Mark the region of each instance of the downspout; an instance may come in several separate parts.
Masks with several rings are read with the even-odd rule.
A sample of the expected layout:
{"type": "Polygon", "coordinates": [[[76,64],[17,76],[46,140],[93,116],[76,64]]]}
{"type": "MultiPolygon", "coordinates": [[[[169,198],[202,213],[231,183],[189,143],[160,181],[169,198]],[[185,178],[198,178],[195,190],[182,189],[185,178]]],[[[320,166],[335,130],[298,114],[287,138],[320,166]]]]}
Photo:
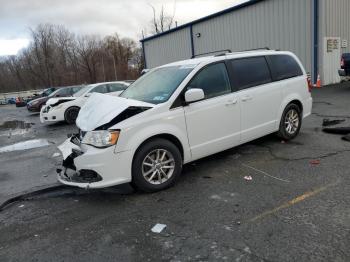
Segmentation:
{"type": "Polygon", "coordinates": [[[147,69],[147,65],[145,51],[144,41],[141,41],[142,45],[142,50],[144,62],[144,69],[147,69]]]}
{"type": "Polygon", "coordinates": [[[191,49],[191,58],[194,58],[195,56],[194,46],[193,33],[193,27],[194,26],[190,25],[190,33],[191,49]]]}
{"type": "Polygon", "coordinates": [[[319,42],[319,0],[313,0],[313,8],[314,6],[313,15],[313,26],[314,30],[313,39],[313,74],[312,79],[313,77],[313,83],[316,83],[317,79],[318,71],[318,62],[319,42]]]}

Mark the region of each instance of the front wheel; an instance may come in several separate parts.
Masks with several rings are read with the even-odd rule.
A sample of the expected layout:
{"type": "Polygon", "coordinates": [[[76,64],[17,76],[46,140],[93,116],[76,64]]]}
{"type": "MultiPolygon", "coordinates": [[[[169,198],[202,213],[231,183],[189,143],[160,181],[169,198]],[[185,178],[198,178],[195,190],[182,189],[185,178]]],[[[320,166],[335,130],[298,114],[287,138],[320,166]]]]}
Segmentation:
{"type": "Polygon", "coordinates": [[[278,136],[285,140],[290,140],[295,138],[299,133],[301,127],[302,121],[301,109],[295,104],[289,104],[285,109],[282,116],[278,133],[278,136]]]}
{"type": "Polygon", "coordinates": [[[154,192],[166,189],[174,185],[182,170],[182,158],[179,149],[171,142],[165,139],[157,138],[159,139],[154,139],[141,146],[137,151],[133,160],[132,169],[132,184],[138,189],[145,192],[154,192]]]}
{"type": "Polygon", "coordinates": [[[80,109],[81,108],[75,107],[71,107],[69,108],[65,111],[65,112],[64,116],[65,120],[68,124],[74,124],[78,116],[80,109]]]}

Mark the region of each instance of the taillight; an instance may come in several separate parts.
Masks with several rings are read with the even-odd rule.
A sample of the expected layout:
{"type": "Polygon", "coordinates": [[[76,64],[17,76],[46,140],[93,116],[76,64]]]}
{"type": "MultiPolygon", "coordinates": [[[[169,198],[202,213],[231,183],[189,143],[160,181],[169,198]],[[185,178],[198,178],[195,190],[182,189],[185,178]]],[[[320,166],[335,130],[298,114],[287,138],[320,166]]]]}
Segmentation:
{"type": "Polygon", "coordinates": [[[311,94],[312,87],[311,78],[309,72],[307,75],[307,80],[306,78],[308,89],[308,90],[311,94]]]}
{"type": "Polygon", "coordinates": [[[345,64],[344,59],[345,58],[341,58],[341,65],[340,63],[341,67],[344,67],[345,64]]]}
{"type": "Polygon", "coordinates": [[[19,103],[20,101],[19,97],[16,97],[16,102],[19,103]]]}

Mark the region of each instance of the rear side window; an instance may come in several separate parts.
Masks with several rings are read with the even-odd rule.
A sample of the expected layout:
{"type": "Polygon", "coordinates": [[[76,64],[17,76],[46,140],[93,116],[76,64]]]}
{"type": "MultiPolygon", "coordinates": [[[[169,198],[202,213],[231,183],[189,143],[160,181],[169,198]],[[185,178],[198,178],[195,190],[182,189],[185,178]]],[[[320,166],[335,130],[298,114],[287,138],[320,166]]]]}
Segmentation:
{"type": "Polygon", "coordinates": [[[272,73],[274,80],[277,81],[294,77],[303,75],[303,73],[299,65],[293,57],[288,55],[272,55],[267,57],[270,61],[272,73]]]}
{"type": "Polygon", "coordinates": [[[96,87],[92,90],[91,89],[90,94],[91,92],[102,93],[108,93],[108,90],[107,85],[103,84],[104,85],[100,85],[96,87]]]}
{"type": "Polygon", "coordinates": [[[197,74],[191,81],[187,88],[189,89],[194,88],[199,88],[203,90],[206,98],[211,98],[230,93],[231,92],[231,88],[227,71],[224,63],[218,63],[216,64],[210,65],[206,67],[197,74]]]}
{"type": "Polygon", "coordinates": [[[265,57],[251,57],[249,58],[237,59],[229,61],[231,64],[232,76],[235,88],[240,90],[252,87],[269,83],[272,81],[271,75],[265,57]]]}
{"type": "Polygon", "coordinates": [[[109,88],[110,92],[113,92],[122,91],[126,89],[126,85],[118,83],[115,83],[107,85],[109,86],[109,88]]]}

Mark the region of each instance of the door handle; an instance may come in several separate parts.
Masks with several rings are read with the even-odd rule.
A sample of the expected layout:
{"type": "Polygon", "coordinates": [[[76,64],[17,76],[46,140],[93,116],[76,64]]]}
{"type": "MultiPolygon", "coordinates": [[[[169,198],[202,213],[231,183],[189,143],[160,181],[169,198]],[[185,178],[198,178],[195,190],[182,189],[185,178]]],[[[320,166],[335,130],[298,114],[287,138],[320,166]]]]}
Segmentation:
{"type": "Polygon", "coordinates": [[[226,106],[229,106],[237,104],[238,100],[236,99],[231,99],[226,102],[226,106]]]}
{"type": "Polygon", "coordinates": [[[246,95],[247,96],[244,96],[240,99],[245,102],[253,99],[252,96],[246,95]]]}

